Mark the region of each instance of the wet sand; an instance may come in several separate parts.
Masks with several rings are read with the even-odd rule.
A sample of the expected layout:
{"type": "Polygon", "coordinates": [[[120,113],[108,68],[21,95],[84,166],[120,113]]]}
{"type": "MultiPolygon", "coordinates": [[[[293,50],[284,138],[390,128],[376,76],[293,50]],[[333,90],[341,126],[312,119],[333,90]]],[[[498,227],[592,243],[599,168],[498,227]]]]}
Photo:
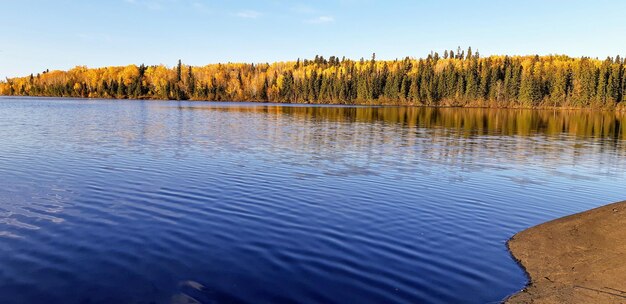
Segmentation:
{"type": "Polygon", "coordinates": [[[509,250],[526,271],[530,279],[530,284],[523,290],[507,299],[504,303],[580,303],[593,304],[626,303],[626,201],[608,205],[548,222],[525,230],[512,237],[508,244],[509,250]]]}

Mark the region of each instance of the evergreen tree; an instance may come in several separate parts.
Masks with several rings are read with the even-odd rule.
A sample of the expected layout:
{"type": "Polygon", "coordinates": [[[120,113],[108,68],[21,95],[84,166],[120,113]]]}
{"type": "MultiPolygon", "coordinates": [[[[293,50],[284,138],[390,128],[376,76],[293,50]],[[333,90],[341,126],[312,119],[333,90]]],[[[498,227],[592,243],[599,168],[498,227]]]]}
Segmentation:
{"type": "Polygon", "coordinates": [[[180,82],[182,79],[182,63],[180,59],[179,58],[178,63],[176,68],[177,82],[180,82]]]}

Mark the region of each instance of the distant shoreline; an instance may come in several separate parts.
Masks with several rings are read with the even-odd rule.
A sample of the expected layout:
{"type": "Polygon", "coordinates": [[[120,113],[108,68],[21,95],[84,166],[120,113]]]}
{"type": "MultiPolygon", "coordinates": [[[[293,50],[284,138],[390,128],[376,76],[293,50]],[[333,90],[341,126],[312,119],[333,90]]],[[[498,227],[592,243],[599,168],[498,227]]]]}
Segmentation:
{"type": "Polygon", "coordinates": [[[377,107],[406,107],[429,108],[447,108],[470,109],[499,109],[522,110],[541,110],[574,111],[587,111],[626,112],[626,106],[598,107],[568,107],[560,106],[556,107],[550,106],[537,106],[529,107],[517,105],[503,106],[491,106],[487,104],[457,105],[449,105],[443,104],[437,105],[411,104],[396,102],[374,102],[352,103],[325,103],[273,101],[245,100],[200,100],[194,99],[184,100],[180,100],[153,98],[126,98],[104,97],[87,97],[65,96],[48,96],[40,95],[36,96],[30,95],[0,95],[0,97],[19,98],[36,98],[59,99],[73,99],[96,100],[119,100],[142,101],[153,101],[157,102],[164,101],[182,101],[195,102],[218,103],[244,103],[278,105],[319,106],[351,106],[366,107],[370,106],[377,107]]]}
{"type": "Polygon", "coordinates": [[[626,109],[626,61],[618,56],[602,60],[585,57],[576,58],[563,55],[489,56],[484,58],[470,49],[446,52],[442,55],[431,53],[425,58],[407,58],[394,60],[376,60],[375,54],[369,59],[354,60],[332,56],[328,58],[317,56],[313,59],[270,63],[229,63],[200,66],[185,65],[180,61],[173,67],[162,65],[134,65],[93,68],[78,66],[67,71],[48,70],[22,77],[9,78],[0,82],[0,95],[21,96],[71,97],[124,99],[194,100],[283,102],[323,104],[372,105],[393,105],[445,107],[532,108],[563,108],[626,109]]]}
{"type": "Polygon", "coordinates": [[[520,232],[511,238],[507,244],[511,253],[530,278],[530,282],[524,289],[504,301],[508,304],[537,303],[582,303],[590,304],[599,303],[626,303],[626,238],[626,201],[604,206],[544,223],[520,232]]]}

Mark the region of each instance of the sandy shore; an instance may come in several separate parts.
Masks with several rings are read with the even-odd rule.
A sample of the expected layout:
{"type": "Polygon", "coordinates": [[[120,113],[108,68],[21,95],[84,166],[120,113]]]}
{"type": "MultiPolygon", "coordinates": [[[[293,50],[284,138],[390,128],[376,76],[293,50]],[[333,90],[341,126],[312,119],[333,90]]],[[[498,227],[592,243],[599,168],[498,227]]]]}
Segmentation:
{"type": "Polygon", "coordinates": [[[626,202],[619,202],[545,223],[525,230],[512,237],[507,246],[513,255],[525,269],[532,281],[526,288],[505,301],[507,303],[584,303],[588,304],[601,303],[626,303],[626,202]]]}

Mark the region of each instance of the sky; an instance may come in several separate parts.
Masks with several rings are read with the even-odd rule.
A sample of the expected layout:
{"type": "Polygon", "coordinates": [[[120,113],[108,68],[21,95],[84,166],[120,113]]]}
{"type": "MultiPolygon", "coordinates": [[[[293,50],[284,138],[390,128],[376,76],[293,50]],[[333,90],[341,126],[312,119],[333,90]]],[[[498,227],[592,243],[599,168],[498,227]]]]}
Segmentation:
{"type": "Polygon", "coordinates": [[[353,0],[329,0],[307,1],[270,0],[262,1],[240,0],[0,0],[0,78],[22,76],[47,70],[67,69],[80,65],[91,67],[136,64],[164,64],[172,67],[180,58],[185,64],[200,65],[221,62],[269,62],[311,58],[318,54],[327,57],[332,55],[354,59],[369,58],[375,52],[378,59],[389,59],[426,56],[432,51],[471,47],[484,55],[566,54],[572,56],[606,57],[626,54],[626,1],[530,0],[526,1],[434,0],[395,1],[353,0]]]}

